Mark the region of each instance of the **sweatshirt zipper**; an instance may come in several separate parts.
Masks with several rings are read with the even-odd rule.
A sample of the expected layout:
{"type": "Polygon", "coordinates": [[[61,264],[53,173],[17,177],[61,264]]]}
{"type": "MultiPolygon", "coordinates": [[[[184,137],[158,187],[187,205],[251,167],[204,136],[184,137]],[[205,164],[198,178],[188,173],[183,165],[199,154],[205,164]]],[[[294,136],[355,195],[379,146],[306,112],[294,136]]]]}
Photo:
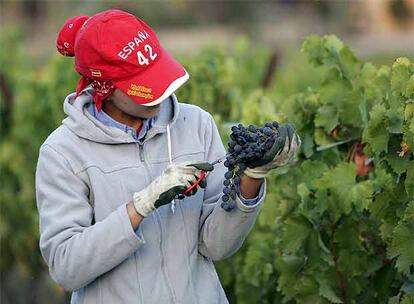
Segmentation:
{"type": "Polygon", "coordinates": [[[163,245],[162,233],[162,229],[160,217],[158,211],[159,210],[154,210],[156,213],[156,217],[157,221],[160,231],[160,242],[161,262],[161,267],[163,272],[164,278],[167,284],[169,290],[170,296],[172,300],[172,303],[176,303],[175,296],[169,282],[166,271],[165,263],[164,259],[163,248],[162,243],[163,245]]]}
{"type": "MultiPolygon", "coordinates": [[[[166,270],[163,251],[162,248],[162,227],[160,217],[157,209],[156,209],[152,212],[155,212],[155,215],[159,229],[160,233],[160,242],[161,262],[161,267],[164,279],[167,285],[172,303],[176,303],[175,296],[171,287],[168,280],[166,270]]],[[[147,171],[150,176],[151,181],[152,177],[145,161],[144,154],[144,141],[143,143],[137,142],[137,144],[139,147],[140,160],[144,165],[147,171]]]]}
{"type": "Polygon", "coordinates": [[[139,148],[140,160],[142,162],[144,162],[144,154],[143,147],[143,143],[138,143],[139,148]]]}

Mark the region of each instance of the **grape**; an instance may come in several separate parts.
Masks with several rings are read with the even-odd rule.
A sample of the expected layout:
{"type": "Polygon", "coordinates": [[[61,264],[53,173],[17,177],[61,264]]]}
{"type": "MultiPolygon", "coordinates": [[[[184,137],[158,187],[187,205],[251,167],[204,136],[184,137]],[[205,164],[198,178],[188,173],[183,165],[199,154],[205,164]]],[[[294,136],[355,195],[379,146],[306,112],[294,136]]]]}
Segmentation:
{"type": "Polygon", "coordinates": [[[235,189],[232,189],[229,194],[232,199],[235,200],[237,195],[237,193],[235,189]]]}
{"type": "Polygon", "coordinates": [[[243,148],[239,145],[237,145],[234,147],[234,151],[236,152],[240,152],[242,149],[243,148]]]}
{"type": "Polygon", "coordinates": [[[224,164],[228,171],[224,174],[225,180],[223,183],[223,189],[222,202],[221,206],[224,210],[229,211],[235,207],[234,201],[239,193],[240,189],[241,176],[251,162],[257,161],[263,159],[265,153],[273,147],[278,133],[279,124],[275,121],[271,122],[267,122],[264,126],[249,125],[247,128],[240,124],[231,128],[230,140],[228,144],[229,149],[224,164]]]}
{"type": "Polygon", "coordinates": [[[252,132],[256,132],[257,131],[257,127],[254,125],[249,125],[248,128],[248,130],[252,132]]]}
{"type": "Polygon", "coordinates": [[[239,184],[241,179],[239,176],[235,176],[234,179],[233,178],[235,184],[239,184]]]}
{"type": "Polygon", "coordinates": [[[245,138],[241,137],[238,138],[238,143],[241,145],[245,145],[247,142],[245,138]]]}
{"type": "Polygon", "coordinates": [[[268,136],[272,136],[273,134],[273,130],[271,128],[267,127],[266,126],[263,130],[263,133],[268,136]]]}
{"type": "Polygon", "coordinates": [[[229,187],[225,187],[224,189],[223,187],[223,193],[227,195],[230,193],[230,188],[229,187]]]}
{"type": "Polygon", "coordinates": [[[234,174],[230,171],[229,171],[225,173],[225,177],[226,179],[230,179],[233,175],[234,174]]]}
{"type": "Polygon", "coordinates": [[[225,202],[224,201],[221,205],[222,208],[226,211],[231,211],[229,210],[233,209],[230,205],[229,203],[225,202]]]}
{"type": "Polygon", "coordinates": [[[236,142],[232,140],[232,141],[229,142],[228,145],[230,148],[234,148],[236,144],[236,142]]]}

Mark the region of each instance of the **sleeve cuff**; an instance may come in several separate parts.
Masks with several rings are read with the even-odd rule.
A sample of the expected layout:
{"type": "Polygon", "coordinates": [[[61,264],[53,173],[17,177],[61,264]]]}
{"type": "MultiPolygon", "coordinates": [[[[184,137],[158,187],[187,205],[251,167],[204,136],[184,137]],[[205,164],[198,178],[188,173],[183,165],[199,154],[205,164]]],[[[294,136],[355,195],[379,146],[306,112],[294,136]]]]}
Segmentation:
{"type": "Polygon", "coordinates": [[[125,235],[129,243],[132,247],[136,248],[143,244],[145,244],[145,238],[144,240],[141,230],[138,226],[137,232],[134,231],[129,218],[127,210],[126,203],[125,203],[118,208],[118,214],[120,215],[121,219],[121,224],[125,233],[125,235]]]}

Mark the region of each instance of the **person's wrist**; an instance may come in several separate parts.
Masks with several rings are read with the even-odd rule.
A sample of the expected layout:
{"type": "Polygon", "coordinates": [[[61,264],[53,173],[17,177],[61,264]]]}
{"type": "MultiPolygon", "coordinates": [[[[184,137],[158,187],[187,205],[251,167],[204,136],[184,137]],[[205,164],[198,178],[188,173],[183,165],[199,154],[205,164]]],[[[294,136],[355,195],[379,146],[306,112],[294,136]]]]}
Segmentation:
{"type": "Polygon", "coordinates": [[[133,229],[136,230],[138,227],[140,223],[144,218],[144,216],[143,216],[137,212],[134,206],[133,201],[129,201],[126,206],[127,210],[127,213],[131,223],[133,229]]]}
{"type": "Polygon", "coordinates": [[[256,197],[258,195],[260,187],[264,180],[264,178],[253,178],[243,174],[241,177],[240,189],[240,193],[243,198],[248,199],[252,199],[256,197]]]}

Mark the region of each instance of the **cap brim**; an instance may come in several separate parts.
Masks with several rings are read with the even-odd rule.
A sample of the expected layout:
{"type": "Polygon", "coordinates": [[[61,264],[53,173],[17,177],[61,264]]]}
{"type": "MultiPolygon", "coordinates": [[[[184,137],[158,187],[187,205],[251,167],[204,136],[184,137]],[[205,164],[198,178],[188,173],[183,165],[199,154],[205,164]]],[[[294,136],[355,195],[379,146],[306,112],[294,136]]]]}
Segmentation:
{"type": "Polygon", "coordinates": [[[160,56],[157,61],[153,62],[150,67],[143,72],[132,76],[131,78],[120,80],[118,81],[114,80],[114,85],[129,97],[141,105],[146,106],[153,106],[159,104],[175,91],[189,79],[189,75],[187,72],[168,52],[161,48],[161,53],[156,56],[160,56]]]}

